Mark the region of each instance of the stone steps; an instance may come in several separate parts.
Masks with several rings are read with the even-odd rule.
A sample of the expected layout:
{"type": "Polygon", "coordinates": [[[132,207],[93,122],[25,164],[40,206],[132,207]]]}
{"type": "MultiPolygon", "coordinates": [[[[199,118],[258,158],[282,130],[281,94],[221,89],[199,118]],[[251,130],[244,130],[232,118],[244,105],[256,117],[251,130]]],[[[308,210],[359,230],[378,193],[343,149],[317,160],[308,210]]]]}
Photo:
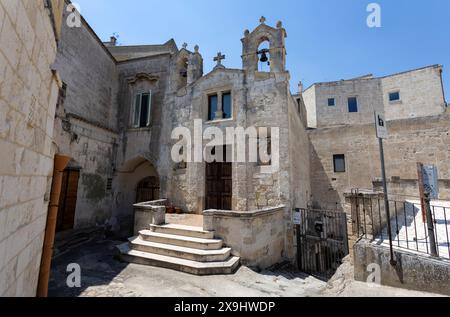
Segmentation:
{"type": "Polygon", "coordinates": [[[135,238],[130,238],[130,245],[133,250],[167,256],[188,260],[202,262],[217,262],[224,261],[230,258],[231,252],[231,248],[223,248],[216,250],[205,250],[195,249],[165,244],[151,242],[145,241],[138,237],[133,237],[135,238]]]}
{"type": "Polygon", "coordinates": [[[176,270],[187,273],[199,275],[232,274],[238,268],[241,258],[232,256],[230,248],[223,247],[223,241],[218,239],[214,239],[214,233],[205,231],[201,228],[197,227],[192,227],[177,225],[167,224],[159,226],[155,225],[150,225],[150,230],[143,230],[139,232],[139,236],[130,238],[128,243],[117,246],[120,258],[124,261],[139,264],[161,267],[176,270]]]}
{"type": "Polygon", "coordinates": [[[200,227],[196,227],[188,226],[173,224],[167,224],[165,225],[158,226],[156,225],[150,225],[150,231],[157,233],[167,234],[178,235],[189,237],[204,239],[214,239],[214,232],[205,231],[200,227]]]}
{"type": "Polygon", "coordinates": [[[215,262],[201,262],[193,261],[145,252],[137,251],[130,248],[129,244],[121,244],[118,248],[121,253],[121,258],[126,261],[137,264],[167,268],[191,274],[198,275],[233,274],[239,265],[239,257],[230,257],[227,261],[215,262]]]}
{"type": "Polygon", "coordinates": [[[149,230],[144,230],[139,232],[139,237],[145,241],[159,243],[163,244],[167,244],[196,249],[205,250],[214,250],[221,249],[223,244],[222,240],[212,239],[195,238],[186,236],[169,234],[159,233],[153,232],[149,230]]]}

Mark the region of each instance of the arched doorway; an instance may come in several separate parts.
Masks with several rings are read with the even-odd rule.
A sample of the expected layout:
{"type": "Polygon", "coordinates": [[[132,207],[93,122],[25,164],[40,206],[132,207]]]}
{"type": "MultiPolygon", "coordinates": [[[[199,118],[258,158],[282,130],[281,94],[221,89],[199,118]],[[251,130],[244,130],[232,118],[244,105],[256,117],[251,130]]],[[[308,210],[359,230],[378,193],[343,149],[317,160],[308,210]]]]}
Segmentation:
{"type": "Polygon", "coordinates": [[[136,203],[146,202],[151,201],[158,200],[160,197],[160,186],[158,177],[152,176],[145,178],[138,183],[136,194],[136,203]]]}
{"type": "Polygon", "coordinates": [[[123,164],[118,171],[117,176],[114,180],[114,202],[113,213],[117,219],[132,219],[134,214],[133,205],[137,203],[155,200],[159,199],[161,194],[161,185],[159,175],[154,165],[148,160],[142,156],[137,156],[123,164]]]}

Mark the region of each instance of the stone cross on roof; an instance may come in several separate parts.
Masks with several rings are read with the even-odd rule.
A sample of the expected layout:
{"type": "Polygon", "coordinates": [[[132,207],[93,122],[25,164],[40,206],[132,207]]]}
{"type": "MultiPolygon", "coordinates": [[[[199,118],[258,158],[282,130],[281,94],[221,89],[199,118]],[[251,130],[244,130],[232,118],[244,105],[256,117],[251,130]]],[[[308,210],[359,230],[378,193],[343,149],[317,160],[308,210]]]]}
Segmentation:
{"type": "Polygon", "coordinates": [[[261,24],[264,24],[266,22],[266,18],[263,16],[262,16],[259,21],[260,21],[261,24]]]}
{"type": "Polygon", "coordinates": [[[214,61],[217,62],[216,68],[224,68],[224,66],[222,64],[222,60],[223,60],[227,57],[224,55],[220,52],[219,51],[216,57],[214,57],[214,61]]]}
{"type": "Polygon", "coordinates": [[[183,43],[182,47],[185,49],[187,49],[188,45],[187,43],[183,43]]]}

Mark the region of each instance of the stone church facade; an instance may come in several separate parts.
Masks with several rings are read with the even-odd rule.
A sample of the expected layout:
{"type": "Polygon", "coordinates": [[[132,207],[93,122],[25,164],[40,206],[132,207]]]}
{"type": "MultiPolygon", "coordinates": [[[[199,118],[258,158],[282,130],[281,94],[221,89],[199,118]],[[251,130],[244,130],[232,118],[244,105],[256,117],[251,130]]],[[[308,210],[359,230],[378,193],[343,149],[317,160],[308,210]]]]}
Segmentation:
{"type": "MultiPolygon", "coordinates": [[[[55,143],[59,153],[69,153],[72,158],[68,170],[75,171],[76,203],[67,213],[71,219],[63,229],[104,226],[109,230],[126,235],[131,233],[135,203],[165,198],[173,205],[188,213],[201,214],[207,209],[228,210],[247,212],[283,206],[283,245],[279,253],[293,258],[293,234],[291,212],[293,208],[305,205],[310,194],[309,169],[309,145],[304,112],[290,93],[289,73],[286,68],[285,30],[280,21],[275,28],[262,21],[254,31],[245,31],[242,41],[243,69],[230,69],[225,67],[219,54],[216,67],[208,74],[203,74],[203,59],[197,46],[191,52],[185,45],[180,50],[172,39],[163,45],[133,46],[117,46],[114,38],[103,44],[83,19],[81,28],[71,28],[65,25],[62,29],[62,41],[55,64],[64,84],[59,100],[55,128],[55,143]],[[201,121],[203,132],[210,127],[218,128],[226,135],[226,128],[279,128],[279,168],[269,174],[263,170],[271,167],[257,162],[236,162],[210,166],[205,162],[174,163],[170,153],[177,140],[171,138],[172,131],[178,127],[185,127],[194,132],[194,123],[201,121]],[[259,59],[258,48],[263,41],[269,44],[270,72],[258,72],[259,59]],[[211,99],[217,102],[211,114],[211,99]]],[[[230,152],[232,144],[213,144],[230,152]]],[[[209,143],[204,140],[204,148],[209,143]]]]}

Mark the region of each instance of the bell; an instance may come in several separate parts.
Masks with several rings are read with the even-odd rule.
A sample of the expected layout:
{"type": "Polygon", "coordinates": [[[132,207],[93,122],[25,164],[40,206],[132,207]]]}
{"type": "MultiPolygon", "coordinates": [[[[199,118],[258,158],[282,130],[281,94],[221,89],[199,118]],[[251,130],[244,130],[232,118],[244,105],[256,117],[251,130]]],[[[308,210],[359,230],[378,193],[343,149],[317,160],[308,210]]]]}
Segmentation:
{"type": "Polygon", "coordinates": [[[268,59],[267,55],[265,51],[263,51],[261,55],[260,61],[264,63],[268,61],[268,59]]]}

